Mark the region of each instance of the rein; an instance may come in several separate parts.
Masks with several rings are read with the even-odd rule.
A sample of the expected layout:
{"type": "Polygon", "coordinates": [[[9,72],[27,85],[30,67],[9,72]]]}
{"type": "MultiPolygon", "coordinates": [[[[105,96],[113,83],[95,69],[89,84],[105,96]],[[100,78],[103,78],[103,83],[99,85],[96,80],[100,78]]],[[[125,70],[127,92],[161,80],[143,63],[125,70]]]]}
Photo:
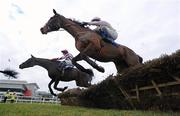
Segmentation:
{"type": "MultiPolygon", "coordinates": [[[[85,32],[81,31],[83,32],[77,32],[76,35],[77,37],[82,34],[83,34],[87,33],[85,32]]],[[[76,25],[77,24],[65,24],[64,27],[68,27],[76,25]]]]}

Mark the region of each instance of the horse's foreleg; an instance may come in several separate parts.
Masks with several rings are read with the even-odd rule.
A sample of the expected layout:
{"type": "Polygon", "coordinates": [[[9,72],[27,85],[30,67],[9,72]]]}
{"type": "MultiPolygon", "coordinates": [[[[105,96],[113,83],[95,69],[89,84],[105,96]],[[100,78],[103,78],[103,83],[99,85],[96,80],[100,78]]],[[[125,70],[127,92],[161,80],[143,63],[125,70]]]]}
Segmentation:
{"type": "Polygon", "coordinates": [[[82,54],[85,54],[87,51],[92,45],[92,43],[88,44],[88,46],[75,57],[72,59],[72,61],[73,65],[74,65],[79,69],[84,72],[87,72],[88,74],[87,69],[84,68],[84,67],[77,63],[77,61],[83,60],[84,59],[84,55],[82,54]]]}
{"type": "Polygon", "coordinates": [[[77,63],[77,61],[84,60],[88,63],[93,67],[99,71],[102,72],[104,72],[104,68],[100,66],[99,66],[85,55],[80,53],[81,54],[79,54],[75,57],[72,59],[73,66],[74,65],[80,70],[83,72],[85,72],[91,75],[93,73],[91,72],[87,69],[84,68],[84,67],[77,63]]]}
{"type": "MultiPolygon", "coordinates": [[[[84,55],[92,46],[93,48],[93,44],[91,43],[89,43],[89,44],[81,53],[83,57],[82,58],[94,68],[101,72],[104,72],[105,71],[103,67],[99,66],[85,55],[84,55]]],[[[101,49],[101,48],[102,47],[98,48],[101,49]]]]}
{"type": "Polygon", "coordinates": [[[59,90],[57,91],[62,91],[62,92],[68,88],[67,86],[63,88],[58,88],[57,86],[59,82],[59,80],[56,80],[54,85],[54,89],[59,90]]]}
{"type": "Polygon", "coordinates": [[[54,81],[55,80],[51,80],[49,84],[48,83],[48,87],[49,89],[51,94],[55,96],[57,96],[53,91],[51,87],[51,86],[54,81]]]}
{"type": "Polygon", "coordinates": [[[101,72],[104,72],[105,71],[103,67],[99,66],[93,61],[88,57],[86,56],[84,56],[84,60],[88,63],[94,68],[101,72]]]}
{"type": "Polygon", "coordinates": [[[89,70],[84,68],[84,67],[77,63],[77,61],[83,60],[83,57],[81,53],[80,53],[72,59],[72,64],[77,67],[77,68],[83,72],[85,72],[91,75],[93,73],[89,70]]]}
{"type": "Polygon", "coordinates": [[[104,72],[104,68],[100,66],[99,66],[94,62],[88,58],[85,54],[89,49],[92,49],[90,48],[94,46],[91,46],[94,44],[90,43],[89,43],[87,47],[82,51],[81,50],[80,54],[78,54],[74,59],[73,57],[72,63],[79,69],[84,72],[88,72],[86,73],[90,74],[89,70],[86,69],[77,63],[77,61],[84,60],[88,63],[93,67],[99,71],[102,72],[104,72]]]}

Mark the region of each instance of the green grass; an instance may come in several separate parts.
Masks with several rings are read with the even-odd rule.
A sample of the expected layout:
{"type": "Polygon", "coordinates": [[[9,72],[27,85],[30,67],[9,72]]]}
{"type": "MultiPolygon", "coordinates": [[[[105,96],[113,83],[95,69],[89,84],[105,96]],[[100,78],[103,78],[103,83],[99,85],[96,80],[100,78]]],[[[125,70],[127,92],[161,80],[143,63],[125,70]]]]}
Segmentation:
{"type": "Polygon", "coordinates": [[[96,109],[79,107],[71,106],[64,106],[57,104],[38,104],[32,103],[34,104],[26,103],[15,103],[13,104],[9,103],[5,103],[7,104],[0,103],[0,116],[180,116],[180,113],[167,112],[153,111],[136,111],[118,110],[108,110],[96,109]]]}

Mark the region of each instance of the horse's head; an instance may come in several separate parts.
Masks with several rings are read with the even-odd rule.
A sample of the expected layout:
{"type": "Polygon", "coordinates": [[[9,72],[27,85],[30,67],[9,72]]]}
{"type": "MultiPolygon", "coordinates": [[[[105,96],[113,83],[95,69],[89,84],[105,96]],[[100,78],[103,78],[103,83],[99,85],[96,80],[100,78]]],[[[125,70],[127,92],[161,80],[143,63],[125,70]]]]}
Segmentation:
{"type": "Polygon", "coordinates": [[[33,67],[35,64],[35,57],[31,55],[31,58],[30,58],[21,64],[19,66],[20,69],[28,68],[29,67],[33,67]]]}
{"type": "Polygon", "coordinates": [[[55,31],[59,30],[61,28],[61,24],[60,17],[62,15],[60,15],[53,9],[54,16],[50,18],[46,24],[45,23],[44,28],[43,26],[40,30],[42,34],[47,34],[48,32],[55,31]]]}

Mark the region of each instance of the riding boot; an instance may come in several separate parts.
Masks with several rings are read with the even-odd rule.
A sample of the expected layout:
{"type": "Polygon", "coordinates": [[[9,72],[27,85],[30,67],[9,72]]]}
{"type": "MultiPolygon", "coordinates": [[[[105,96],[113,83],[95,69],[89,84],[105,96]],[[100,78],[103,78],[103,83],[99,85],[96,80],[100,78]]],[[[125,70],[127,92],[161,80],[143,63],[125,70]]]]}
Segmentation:
{"type": "Polygon", "coordinates": [[[64,67],[61,71],[61,76],[65,75],[64,74],[64,67]]]}
{"type": "Polygon", "coordinates": [[[66,63],[65,62],[61,62],[61,76],[63,76],[65,71],[66,63]]]}
{"type": "Polygon", "coordinates": [[[63,68],[62,65],[61,61],[58,65],[58,70],[61,72],[63,68]]]}
{"type": "Polygon", "coordinates": [[[62,77],[64,74],[64,63],[60,62],[58,66],[58,69],[61,74],[62,77]]]}
{"type": "Polygon", "coordinates": [[[117,46],[120,45],[115,42],[114,41],[111,36],[110,38],[110,35],[108,35],[107,31],[104,27],[103,29],[99,29],[101,30],[99,31],[101,36],[105,42],[106,42],[110,43],[116,47],[119,47],[117,46]]]}
{"type": "Polygon", "coordinates": [[[112,38],[108,37],[107,37],[105,41],[107,41],[111,43],[113,45],[117,47],[120,45],[118,44],[115,42],[114,42],[112,38]]]}

